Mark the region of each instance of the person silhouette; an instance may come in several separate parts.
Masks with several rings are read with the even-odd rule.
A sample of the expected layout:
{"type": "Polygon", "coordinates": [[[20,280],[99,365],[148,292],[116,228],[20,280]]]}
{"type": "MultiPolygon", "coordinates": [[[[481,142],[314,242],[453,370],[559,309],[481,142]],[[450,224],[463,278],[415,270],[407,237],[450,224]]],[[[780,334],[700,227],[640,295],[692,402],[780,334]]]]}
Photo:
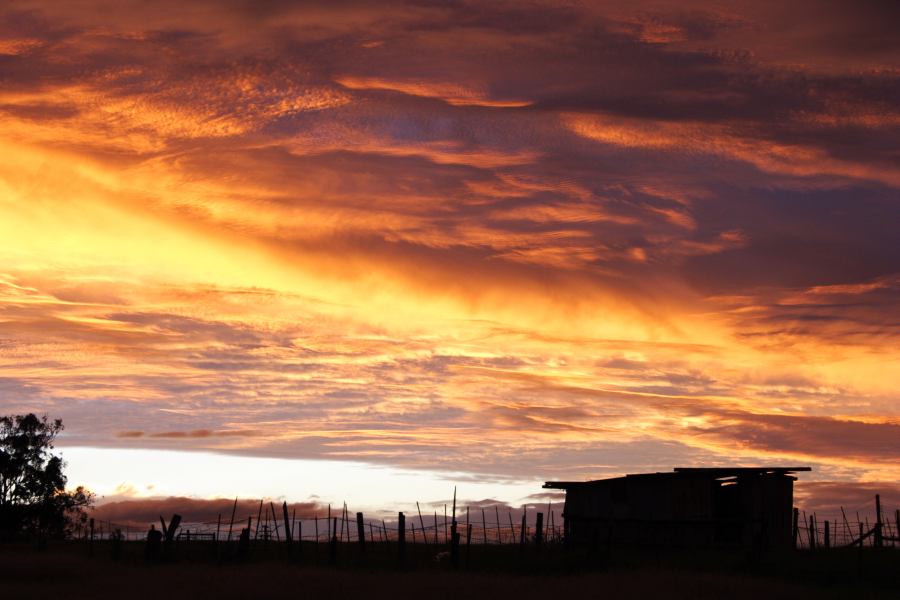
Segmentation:
{"type": "Polygon", "coordinates": [[[150,560],[156,560],[160,556],[163,534],[156,529],[152,523],[149,531],[148,531],[145,549],[146,558],[150,560]]]}

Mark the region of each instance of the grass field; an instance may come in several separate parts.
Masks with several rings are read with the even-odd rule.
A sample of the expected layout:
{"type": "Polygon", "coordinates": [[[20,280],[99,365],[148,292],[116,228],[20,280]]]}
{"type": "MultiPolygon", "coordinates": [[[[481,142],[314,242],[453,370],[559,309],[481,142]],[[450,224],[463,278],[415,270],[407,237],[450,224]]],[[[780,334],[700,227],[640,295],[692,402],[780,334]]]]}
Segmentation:
{"type": "Polygon", "coordinates": [[[98,545],[92,558],[86,554],[84,544],[57,544],[40,553],[31,546],[0,546],[0,598],[161,598],[168,600],[183,598],[355,598],[373,600],[392,598],[439,599],[559,598],[565,595],[593,598],[739,599],[855,599],[900,597],[900,552],[890,550],[865,558],[864,570],[859,572],[856,553],[795,557],[793,564],[783,560],[750,568],[722,560],[712,567],[706,559],[691,562],[677,557],[607,560],[604,566],[573,563],[561,553],[521,558],[514,548],[474,548],[470,567],[457,570],[425,559],[426,548],[414,566],[401,570],[386,559],[394,553],[370,548],[364,560],[345,547],[338,567],[328,567],[317,563],[309,548],[304,549],[304,562],[290,561],[273,550],[255,552],[253,560],[241,563],[222,559],[212,546],[193,545],[193,553],[182,552],[177,559],[159,564],[147,564],[143,559],[141,544],[126,544],[115,560],[108,546],[98,545]]]}

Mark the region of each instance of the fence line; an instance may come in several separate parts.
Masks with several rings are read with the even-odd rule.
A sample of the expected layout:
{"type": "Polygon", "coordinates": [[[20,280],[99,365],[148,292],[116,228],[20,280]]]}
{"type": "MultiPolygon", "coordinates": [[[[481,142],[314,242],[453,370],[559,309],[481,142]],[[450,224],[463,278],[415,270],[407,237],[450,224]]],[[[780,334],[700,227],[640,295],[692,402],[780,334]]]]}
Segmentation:
{"type": "MultiPolygon", "coordinates": [[[[176,538],[183,541],[219,540],[236,539],[249,520],[252,524],[250,534],[253,539],[265,541],[283,541],[283,523],[278,523],[264,513],[261,522],[257,520],[257,514],[235,515],[233,527],[218,520],[182,522],[177,529],[176,538]],[[276,537],[276,525],[279,529],[276,537]]],[[[472,529],[471,543],[482,545],[519,544],[522,528],[520,524],[512,522],[512,513],[508,511],[507,522],[503,521],[503,514],[495,511],[494,520],[487,520],[483,523],[456,519],[462,531],[469,525],[472,529]]],[[[421,523],[407,525],[406,543],[434,545],[436,538],[438,545],[449,544],[449,519],[446,527],[441,517],[426,516],[424,520],[424,537],[421,523]]],[[[328,516],[291,518],[291,539],[307,542],[328,543],[331,534],[328,516]]],[[[123,540],[132,541],[145,540],[151,522],[144,528],[133,525],[98,519],[95,523],[95,540],[110,540],[120,531],[123,540]]],[[[364,519],[365,528],[370,534],[367,543],[396,542],[398,538],[397,524],[380,518],[364,519]]],[[[338,539],[344,543],[355,543],[359,541],[355,522],[344,516],[338,518],[338,539]]],[[[563,535],[562,525],[545,521],[543,539],[550,542],[562,541],[563,535]]],[[[525,528],[526,540],[535,534],[534,524],[528,524],[525,528]]],[[[86,537],[89,529],[85,526],[76,530],[76,537],[86,537]]]]}
{"type": "MultiPolygon", "coordinates": [[[[796,548],[808,550],[828,548],[881,546],[900,547],[900,509],[883,510],[877,497],[877,509],[874,523],[856,513],[848,516],[847,511],[809,514],[799,509],[793,534],[796,548]]],[[[178,541],[208,541],[235,540],[249,522],[251,539],[265,541],[279,541],[285,538],[285,525],[275,512],[260,510],[255,514],[237,515],[229,522],[220,515],[217,520],[182,522],[174,533],[178,541]]],[[[498,504],[493,511],[484,510],[476,517],[468,511],[461,511],[456,521],[465,538],[478,545],[498,545],[519,544],[521,539],[531,540],[538,534],[535,528],[538,521],[516,523],[509,509],[501,513],[498,504]]],[[[344,506],[335,520],[340,521],[337,532],[333,531],[333,522],[328,516],[320,515],[293,517],[289,519],[291,540],[326,544],[335,534],[342,543],[359,543],[358,529],[344,506]]],[[[424,516],[419,513],[417,519],[410,518],[406,524],[406,544],[449,545],[450,516],[430,515],[424,516]]],[[[94,540],[118,539],[133,541],[146,539],[147,529],[133,525],[97,519],[94,523],[94,540]]],[[[381,518],[371,518],[363,520],[363,529],[368,531],[367,543],[385,543],[398,541],[398,524],[381,518]]],[[[563,515],[551,509],[543,519],[541,537],[544,542],[555,543],[562,542],[564,537],[563,515]]],[[[76,537],[87,539],[89,531],[86,525],[76,530],[76,537]]]]}

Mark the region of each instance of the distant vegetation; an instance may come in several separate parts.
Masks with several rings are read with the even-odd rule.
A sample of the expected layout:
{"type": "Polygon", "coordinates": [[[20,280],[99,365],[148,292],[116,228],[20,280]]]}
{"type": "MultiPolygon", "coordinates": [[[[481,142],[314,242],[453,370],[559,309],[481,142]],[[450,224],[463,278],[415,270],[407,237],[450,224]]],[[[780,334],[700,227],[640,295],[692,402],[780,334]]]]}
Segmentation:
{"type": "Polygon", "coordinates": [[[33,537],[40,542],[49,538],[58,539],[69,537],[75,528],[82,524],[86,518],[85,509],[92,505],[93,495],[82,487],[66,492],[67,479],[64,473],[65,464],[62,458],[52,453],[54,440],[63,429],[62,421],[58,419],[51,421],[45,416],[40,418],[33,413],[0,417],[0,542],[33,537]]]}

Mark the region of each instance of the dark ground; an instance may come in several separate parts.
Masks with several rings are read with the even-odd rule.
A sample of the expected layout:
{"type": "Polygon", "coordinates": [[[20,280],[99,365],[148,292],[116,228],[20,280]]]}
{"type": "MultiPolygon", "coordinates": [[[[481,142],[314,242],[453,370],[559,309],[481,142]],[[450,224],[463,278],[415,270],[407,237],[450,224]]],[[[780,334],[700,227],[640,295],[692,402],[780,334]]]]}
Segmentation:
{"type": "Polygon", "coordinates": [[[180,547],[175,559],[158,564],[146,564],[140,543],[126,543],[114,559],[111,545],[106,542],[97,545],[91,558],[84,543],[53,544],[40,553],[31,545],[0,545],[0,598],[176,599],[181,598],[357,598],[361,600],[450,598],[466,600],[512,598],[606,598],[719,599],[835,599],[900,598],[900,551],[888,549],[877,553],[837,552],[815,556],[806,553],[750,565],[741,557],[697,557],[648,555],[608,557],[566,555],[560,550],[522,557],[516,547],[473,547],[469,568],[457,570],[431,560],[436,548],[415,548],[409,562],[415,565],[400,571],[395,565],[392,547],[371,548],[362,563],[354,547],[342,547],[338,567],[325,566],[328,546],[304,548],[302,563],[287,560],[280,545],[254,549],[253,560],[241,563],[228,559],[223,550],[207,542],[180,547]]]}

